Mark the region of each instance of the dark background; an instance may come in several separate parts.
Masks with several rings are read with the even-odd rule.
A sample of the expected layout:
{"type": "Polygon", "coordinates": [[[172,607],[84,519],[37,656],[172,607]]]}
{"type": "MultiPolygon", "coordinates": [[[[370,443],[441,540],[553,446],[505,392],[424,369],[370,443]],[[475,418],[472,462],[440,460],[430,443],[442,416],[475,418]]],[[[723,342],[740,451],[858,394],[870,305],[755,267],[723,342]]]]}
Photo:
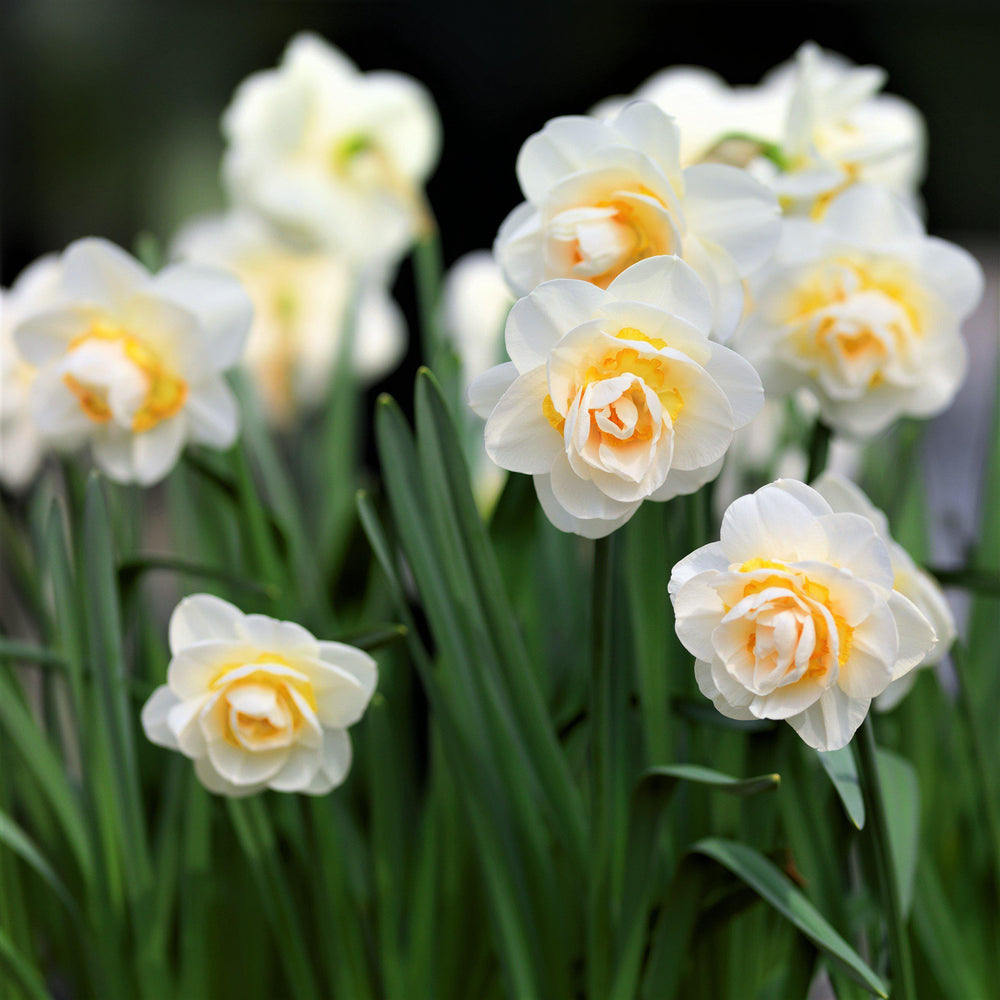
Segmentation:
{"type": "Polygon", "coordinates": [[[752,83],[809,38],[859,61],[886,66],[891,77],[887,90],[914,101],[928,119],[931,161],[924,191],[932,230],[994,239],[1000,226],[1000,4],[993,0],[789,3],[660,2],[538,3],[512,7],[474,2],[197,3],[8,2],[0,8],[0,140],[3,144],[1,281],[7,286],[29,260],[85,234],[100,234],[130,248],[141,229],[166,239],[186,216],[221,206],[218,119],[238,82],[250,72],[274,65],[290,35],[303,28],[314,29],[347,52],[363,69],[394,68],[411,73],[430,87],[445,125],[442,160],[428,192],[441,224],[446,259],[490,244],[500,221],[519,199],[513,168],[519,144],[553,115],[585,111],[602,97],[631,91],[657,69],[676,63],[708,65],[735,83],[752,83]]]}

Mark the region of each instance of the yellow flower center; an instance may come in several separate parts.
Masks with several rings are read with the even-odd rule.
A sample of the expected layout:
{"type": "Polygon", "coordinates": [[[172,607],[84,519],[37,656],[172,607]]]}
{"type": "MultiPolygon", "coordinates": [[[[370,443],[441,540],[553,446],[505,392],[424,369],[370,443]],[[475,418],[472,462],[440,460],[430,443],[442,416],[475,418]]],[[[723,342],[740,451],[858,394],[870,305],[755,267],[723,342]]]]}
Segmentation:
{"type": "MultiPolygon", "coordinates": [[[[778,570],[791,576],[771,576],[755,578],[744,586],[742,598],[773,588],[788,590],[789,598],[776,598],[779,606],[786,602],[791,607],[798,606],[792,597],[803,598],[819,604],[828,611],[834,622],[838,643],[838,663],[842,668],[849,657],[853,639],[853,629],[835,607],[828,587],[809,578],[805,574],[782,563],[757,557],[742,564],[737,571],[745,573],[766,569],[778,570]]],[[[830,652],[831,638],[826,618],[817,610],[810,610],[816,637],[816,642],[809,673],[822,673],[824,661],[830,652]]]]}
{"type": "MultiPolygon", "coordinates": [[[[673,421],[684,407],[683,397],[670,378],[671,359],[642,355],[633,346],[608,350],[582,372],[579,384],[574,388],[573,397],[592,383],[625,374],[634,375],[657,394],[664,409],[673,421]]],[[[634,382],[621,398],[630,400],[638,409],[640,416],[632,439],[646,440],[652,435],[653,429],[643,394],[634,382]]],[[[646,342],[656,349],[667,347],[666,340],[650,337],[633,327],[624,327],[615,335],[617,339],[646,342]]],[[[552,427],[560,433],[564,432],[565,420],[554,404],[550,394],[541,401],[543,414],[552,427]]],[[[611,420],[616,421],[612,412],[611,420]]],[[[596,411],[591,411],[592,419],[596,411]]]]}
{"type": "MultiPolygon", "coordinates": [[[[127,359],[142,373],[146,380],[146,391],[142,404],[133,416],[131,429],[137,433],[146,431],[179,412],[187,399],[188,387],[186,382],[168,370],[154,351],[139,339],[122,328],[99,321],[92,324],[86,333],[73,339],[68,347],[71,352],[85,343],[94,340],[120,343],[127,359]]],[[[103,386],[91,384],[66,373],[62,380],[77,398],[84,413],[94,422],[103,423],[111,419],[112,413],[108,404],[107,389],[103,386]]]]}

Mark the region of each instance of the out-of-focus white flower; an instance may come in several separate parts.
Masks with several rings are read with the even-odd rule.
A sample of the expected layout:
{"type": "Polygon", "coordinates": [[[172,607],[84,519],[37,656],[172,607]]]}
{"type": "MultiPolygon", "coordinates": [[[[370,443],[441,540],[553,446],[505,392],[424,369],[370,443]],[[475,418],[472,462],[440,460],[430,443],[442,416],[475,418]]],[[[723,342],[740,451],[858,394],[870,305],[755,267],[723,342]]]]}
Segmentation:
{"type": "Polygon", "coordinates": [[[608,99],[594,108],[594,114],[607,119],[634,99],[651,101],[674,118],[680,129],[680,162],[683,167],[727,153],[720,141],[739,135],[776,151],[779,163],[749,146],[733,143],[733,151],[740,154],[740,163],[777,192],[787,213],[821,215],[832,198],[855,182],[872,182],[888,187],[911,199],[923,177],[926,157],[926,129],[921,115],[909,102],[880,92],[887,78],[884,69],[859,66],[810,42],[800,47],[793,59],[774,69],[756,86],[730,87],[721,77],[703,68],[679,66],[656,73],[630,97],[608,99]]]}
{"type": "Polygon", "coordinates": [[[300,410],[314,407],[324,401],[345,335],[353,321],[352,363],[359,377],[375,380],[396,365],[406,346],[405,320],[380,277],[364,275],[340,253],[302,250],[283,241],[266,223],[250,213],[234,212],[227,215],[198,219],[183,228],[174,241],[174,254],[183,259],[228,270],[238,278],[254,305],[254,319],[243,362],[253,377],[272,421],[287,425],[300,410]]]}
{"type": "Polygon", "coordinates": [[[718,75],[704,68],[688,66],[674,66],[656,73],[630,96],[610,98],[596,106],[592,113],[604,119],[613,119],[631,100],[651,101],[672,117],[680,130],[679,158],[682,168],[698,163],[711,153],[724,137],[736,135],[749,136],[771,143],[779,142],[786,113],[787,96],[774,87],[749,86],[731,87],[718,75]]]}
{"type": "Polygon", "coordinates": [[[300,625],[255,614],[246,615],[232,605],[212,595],[200,594],[183,599],[173,613],[169,628],[171,657],[166,683],[155,691],[142,709],[142,725],[151,742],[179,751],[194,761],[196,774],[210,792],[239,797],[267,789],[323,795],[344,781],[351,765],[351,744],[346,729],[360,719],[378,683],[376,662],[366,653],[347,644],[317,640],[300,625]]]}
{"type": "MultiPolygon", "coordinates": [[[[503,334],[505,320],[514,300],[490,251],[473,251],[458,259],[445,275],[442,292],[442,326],[456,352],[460,365],[459,381],[464,387],[496,364],[503,353],[503,334]]],[[[469,455],[474,492],[480,509],[485,512],[491,510],[503,487],[506,477],[503,471],[487,456],[482,435],[478,433],[469,455]]]]}
{"type": "Polygon", "coordinates": [[[578,278],[605,289],[618,274],[637,261],[659,255],[678,255],[693,267],[710,291],[714,309],[714,334],[724,340],[737,328],[743,313],[743,278],[758,269],[771,255],[779,237],[779,207],[772,193],[740,169],[714,163],[681,168],[679,157],[680,132],[673,120],[649,102],[635,102],[624,108],[612,123],[584,117],[558,117],[526,141],[517,159],[517,176],[526,200],[511,213],[500,228],[493,251],[513,291],[522,296],[544,280],[560,277],[578,278]]]}
{"type": "Polygon", "coordinates": [[[816,491],[797,481],[780,480],[732,503],[722,521],[721,540],[698,549],[674,566],[669,585],[679,639],[694,657],[697,685],[723,715],[736,719],[785,719],[808,745],[824,752],[845,746],[863,721],[874,698],[923,660],[935,641],[934,628],[914,604],[894,588],[889,550],[869,520],[854,513],[836,513],[816,491]]]}
{"type": "MultiPolygon", "coordinates": [[[[940,663],[948,653],[957,635],[957,628],[953,613],[941,588],[931,576],[917,565],[907,551],[891,537],[887,518],[882,511],[875,507],[859,487],[849,480],[834,472],[826,471],[812,484],[835,512],[849,512],[861,515],[872,523],[878,535],[888,548],[893,572],[893,588],[911,601],[930,622],[936,633],[936,640],[917,667],[929,667],[940,663]]],[[[880,711],[887,711],[895,707],[912,688],[917,679],[915,669],[893,681],[887,689],[875,699],[875,708],[880,711]]]]}
{"type": "Polygon", "coordinates": [[[790,63],[777,68],[762,81],[762,89],[787,97],[784,131],[778,141],[788,165],[780,173],[767,160],[759,160],[760,176],[769,178],[786,212],[810,212],[819,217],[831,199],[856,182],[872,182],[891,188],[904,197],[912,197],[923,177],[926,157],[925,125],[919,112],[904,99],[879,93],[888,78],[884,69],[871,66],[856,66],[842,56],[822,50],[812,42],[803,45],[790,63]]]}
{"type": "Polygon", "coordinates": [[[361,73],[347,57],[314,34],[302,33],[291,39],[279,68],[252,74],[239,88],[222,121],[228,145],[223,162],[223,176],[234,202],[260,212],[296,240],[346,252],[358,261],[388,260],[406,248],[426,223],[422,187],[438,160],[441,128],[433,101],[422,85],[406,75],[388,72],[361,73]]]}
{"type": "Polygon", "coordinates": [[[553,525],[592,538],[605,536],[626,522],[645,499],[662,500],[692,492],[717,475],[736,428],[748,424],[763,404],[762,388],[755,370],[736,353],[709,340],[712,312],[709,294],[693,270],[677,257],[658,257],[638,262],[615,278],[605,290],[584,280],[556,279],[543,283],[512,307],[506,326],[506,347],[512,361],[493,369],[471,384],[468,401],[487,421],[485,434],[487,454],[501,467],[533,475],[539,501],[553,525]]]}
{"type": "Polygon", "coordinates": [[[30,414],[30,391],[37,370],[24,360],[14,340],[14,330],[21,321],[49,304],[59,271],[56,255],[46,255],[33,263],[21,273],[9,290],[0,291],[0,481],[11,490],[24,489],[35,478],[44,450],[44,443],[30,414]]]}
{"type": "Polygon", "coordinates": [[[782,241],[771,266],[752,285],[755,307],[741,333],[739,347],[761,372],[769,393],[783,394],[804,385],[817,397],[823,418],[836,430],[862,437],[877,433],[902,415],[928,417],[948,407],[964,377],[967,357],[960,326],[982,296],[982,269],[969,253],[946,241],[926,236],[918,216],[901,200],[884,189],[859,184],[835,199],[821,223],[795,219],[785,221],[782,241]]]}
{"type": "Polygon", "coordinates": [[[186,264],[173,265],[153,276],[130,255],[103,239],[84,239],[71,244],[60,258],[50,304],[18,323],[13,335],[24,358],[39,369],[31,389],[32,416],[36,427],[51,446],[68,451],[89,441],[96,462],[112,480],[150,485],[167,475],[188,440],[218,448],[230,447],[238,432],[237,402],[221,374],[240,359],[252,318],[252,306],[236,279],[226,273],[186,264]]]}

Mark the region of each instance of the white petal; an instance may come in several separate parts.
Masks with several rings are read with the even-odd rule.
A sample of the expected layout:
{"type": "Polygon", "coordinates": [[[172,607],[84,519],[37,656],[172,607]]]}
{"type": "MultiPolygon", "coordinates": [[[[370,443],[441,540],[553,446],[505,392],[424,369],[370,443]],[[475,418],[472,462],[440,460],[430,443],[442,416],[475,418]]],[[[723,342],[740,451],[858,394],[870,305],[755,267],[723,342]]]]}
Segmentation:
{"type": "Polygon", "coordinates": [[[159,481],[167,475],[177,462],[184,446],[187,422],[183,413],[161,421],[147,431],[133,435],[131,443],[132,457],[132,467],[135,480],[140,486],[149,486],[159,481]]]}
{"type": "Polygon", "coordinates": [[[848,696],[839,687],[835,686],[826,691],[817,702],[800,714],[786,719],[805,743],[814,749],[826,752],[840,749],[848,744],[867,714],[871,702],[867,699],[855,699],[848,696]]]}
{"type": "Polygon", "coordinates": [[[236,786],[253,786],[265,783],[281,770],[290,754],[290,748],[286,746],[252,752],[240,747],[234,746],[222,738],[208,743],[207,756],[216,772],[225,780],[236,786]]]}
{"type": "Polygon", "coordinates": [[[893,679],[897,679],[922,662],[934,646],[937,637],[933,625],[915,604],[898,591],[893,591],[889,598],[889,606],[895,620],[899,641],[893,679]]]}
{"type": "Polygon", "coordinates": [[[912,248],[908,248],[907,259],[925,278],[926,282],[960,318],[966,317],[975,309],[982,297],[984,288],[983,270],[977,259],[961,247],[943,240],[928,236],[912,248]]]}
{"type": "Polygon", "coordinates": [[[319,641],[320,659],[325,663],[331,664],[353,676],[358,682],[369,697],[374,693],[378,680],[378,668],[376,660],[365,651],[344,643],[333,641],[319,641]]]}
{"type": "Polygon", "coordinates": [[[86,238],[73,242],[62,255],[63,276],[62,289],[67,297],[113,309],[117,307],[150,282],[150,274],[140,263],[123,250],[106,240],[98,238],[86,238]]]}
{"type": "Polygon", "coordinates": [[[552,489],[550,475],[535,475],[533,479],[539,503],[550,522],[559,530],[593,539],[605,537],[627,522],[638,508],[640,503],[630,505],[626,512],[614,518],[578,518],[569,513],[566,509],[556,498],[552,489]]]}
{"type": "MultiPolygon", "coordinates": [[[[719,571],[707,571],[690,578],[672,594],[677,635],[684,647],[696,657],[708,661],[714,659],[715,651],[711,636],[727,611],[722,600],[713,586],[719,571]]],[[[670,586],[675,587],[673,575],[670,586]]]]}
{"type": "Polygon", "coordinates": [[[319,643],[310,632],[294,622],[278,620],[261,614],[245,615],[238,625],[240,634],[249,642],[266,652],[277,653],[299,654],[314,658],[319,656],[319,643]]]}
{"type": "Polygon", "coordinates": [[[94,460],[97,465],[111,480],[121,483],[131,483],[137,481],[133,458],[133,434],[114,424],[109,423],[100,427],[92,433],[91,441],[94,460]]]}
{"type": "Polygon", "coordinates": [[[605,494],[592,482],[581,478],[572,468],[564,453],[560,452],[553,465],[551,472],[551,487],[556,500],[571,514],[576,518],[589,519],[616,520],[620,518],[628,511],[634,510],[638,503],[616,501],[605,494]]]}
{"type": "Polygon", "coordinates": [[[715,462],[702,468],[691,470],[682,470],[675,467],[671,468],[666,480],[659,489],[650,494],[649,499],[656,501],[663,501],[671,499],[676,496],[689,495],[695,492],[707,483],[717,478],[723,467],[725,456],[722,456],[715,462]]]}
{"type": "Polygon", "coordinates": [[[741,428],[748,424],[763,408],[764,400],[764,392],[758,372],[745,358],[733,351],[715,343],[711,344],[712,356],[706,367],[713,379],[724,391],[732,408],[736,429],[741,428]]]}
{"type": "Polygon", "coordinates": [[[630,103],[623,108],[613,122],[614,129],[625,137],[632,146],[650,156],[676,188],[681,184],[680,159],[681,134],[675,120],[652,102],[641,100],[630,103]]]}
{"type": "Polygon", "coordinates": [[[241,637],[239,626],[244,614],[233,605],[213,595],[197,594],[183,598],[172,613],[169,625],[169,644],[172,655],[191,645],[207,640],[235,640],[241,637]]]}
{"type": "Polygon", "coordinates": [[[231,274],[225,271],[187,263],[170,265],[154,277],[153,286],[155,293],[191,312],[199,322],[206,341],[207,355],[212,371],[222,371],[233,366],[242,358],[253,318],[253,305],[239,281],[231,274]]]}
{"type": "Polygon", "coordinates": [[[707,288],[692,267],[676,256],[656,256],[637,262],[619,274],[608,287],[608,295],[620,301],[632,301],[645,303],[684,320],[703,333],[708,333],[712,323],[712,305],[707,288]]]}
{"type": "Polygon", "coordinates": [[[180,698],[166,685],[160,685],[153,693],[142,708],[141,721],[146,737],[155,744],[172,749],[179,749],[175,735],[167,724],[167,716],[173,708],[181,703],[180,698]]]}
{"type": "Polygon", "coordinates": [[[487,419],[502,397],[510,387],[518,375],[517,369],[512,361],[494,367],[473,379],[467,390],[467,402],[473,412],[483,419],[487,419]]]}
{"type": "Polygon", "coordinates": [[[833,511],[855,513],[865,517],[874,525],[877,532],[883,539],[888,540],[890,536],[887,518],[884,513],[875,507],[859,487],[844,476],[832,470],[825,470],[812,484],[812,488],[828,502],[833,511]]]}
{"type": "Polygon", "coordinates": [[[501,269],[505,280],[513,292],[519,295],[526,295],[544,279],[544,264],[542,250],[541,216],[538,210],[528,201],[513,210],[502,223],[493,246],[494,257],[501,269]]]}
{"type": "Polygon", "coordinates": [[[724,716],[733,719],[744,721],[756,719],[755,715],[744,706],[731,705],[722,694],[716,685],[711,664],[702,660],[696,660],[694,666],[696,681],[702,694],[713,702],[714,707],[724,716]]]}
{"type": "Polygon", "coordinates": [[[805,505],[780,488],[770,485],[761,488],[752,495],[739,498],[726,511],[723,518],[720,537],[725,552],[732,562],[742,563],[758,557],[781,561],[792,562],[808,559],[825,560],[829,549],[826,536],[818,519],[805,505]]]}
{"type": "Polygon", "coordinates": [[[79,305],[66,305],[58,308],[37,312],[20,321],[13,329],[13,335],[17,350],[26,362],[37,368],[64,355],[71,341],[84,334],[93,322],[103,316],[102,312],[91,307],[79,305]]]}
{"type": "Polygon", "coordinates": [[[743,170],[720,164],[702,164],[687,168],[684,172],[685,193],[683,203],[685,217],[689,230],[701,240],[724,249],[734,260],[740,277],[744,277],[761,267],[773,254],[781,234],[781,210],[773,193],[743,170]]]}
{"type": "Polygon", "coordinates": [[[174,654],[168,666],[168,685],[182,699],[196,698],[204,695],[222,670],[238,665],[248,656],[248,645],[229,639],[209,639],[187,644],[174,654]]]}
{"type": "Polygon", "coordinates": [[[891,611],[886,604],[879,601],[869,616],[853,630],[848,658],[841,668],[838,680],[839,687],[850,697],[871,699],[886,689],[893,677],[898,645],[897,634],[891,611]]]}
{"type": "MultiPolygon", "coordinates": [[[[322,769],[329,784],[326,790],[339,785],[346,779],[352,762],[352,747],[350,739],[346,731],[339,729],[325,729],[322,750],[322,769]]],[[[316,794],[312,789],[308,789],[311,793],[316,794]]]]}
{"type": "Polygon", "coordinates": [[[287,759],[279,771],[267,781],[268,787],[278,792],[300,792],[308,788],[321,768],[321,755],[316,749],[301,745],[296,745],[291,748],[287,759]]]}
{"type": "Polygon", "coordinates": [[[681,586],[698,574],[712,570],[723,572],[728,570],[730,561],[723,550],[720,542],[712,542],[697,549],[682,559],[673,567],[668,586],[668,594],[675,595],[681,586]]]}
{"type": "Polygon", "coordinates": [[[565,335],[578,326],[595,318],[598,310],[608,297],[607,293],[589,282],[572,279],[555,279],[543,283],[513,305],[508,316],[505,329],[505,342],[509,356],[522,374],[546,363],[553,347],[565,335]]]}
{"type": "Polygon", "coordinates": [[[551,188],[565,177],[586,167],[593,151],[616,142],[615,134],[607,125],[592,118],[580,116],[563,116],[549,121],[542,131],[531,136],[523,145],[517,158],[516,167],[517,178],[527,200],[536,203],[542,200],[551,188]]]}
{"type": "Polygon", "coordinates": [[[902,237],[919,237],[924,235],[923,226],[918,216],[900,197],[887,189],[878,185],[854,184],[830,204],[823,218],[823,225],[840,236],[852,241],[859,241],[875,249],[902,237]]]}
{"type": "Polygon", "coordinates": [[[885,541],[880,537],[871,521],[859,514],[845,513],[835,513],[821,516],[818,520],[828,539],[829,561],[849,571],[859,578],[888,589],[892,588],[893,574],[891,562],[885,541]]]}
{"type": "Polygon", "coordinates": [[[184,408],[191,441],[219,449],[227,449],[234,443],[239,431],[240,418],[238,402],[234,393],[222,377],[215,377],[200,382],[192,386],[184,408]]]}
{"type": "Polygon", "coordinates": [[[195,760],[195,773],[201,783],[209,792],[235,798],[248,796],[260,791],[267,785],[263,782],[255,784],[237,785],[227,780],[217,771],[209,758],[205,756],[195,760]]]}
{"type": "Polygon", "coordinates": [[[543,402],[548,393],[548,379],[545,367],[541,366],[518,377],[504,394],[488,418],[485,431],[486,450],[492,460],[498,465],[511,471],[535,474],[548,472],[564,449],[563,435],[549,422],[543,410],[543,402]]]}

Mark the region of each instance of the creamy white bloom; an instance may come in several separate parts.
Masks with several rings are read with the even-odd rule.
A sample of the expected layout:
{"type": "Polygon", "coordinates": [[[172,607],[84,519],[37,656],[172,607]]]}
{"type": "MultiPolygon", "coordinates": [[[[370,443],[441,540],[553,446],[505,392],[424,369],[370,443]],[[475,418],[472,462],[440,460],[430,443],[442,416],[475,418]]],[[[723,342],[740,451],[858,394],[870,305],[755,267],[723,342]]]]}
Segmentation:
{"type": "Polygon", "coordinates": [[[286,242],[264,221],[249,213],[239,211],[193,221],[183,228],[174,241],[174,255],[191,262],[218,267],[234,273],[253,302],[254,318],[243,362],[253,378],[271,420],[286,425],[298,413],[323,403],[350,323],[354,323],[351,359],[355,372],[364,379],[376,379],[395,367],[406,347],[406,322],[388,290],[385,276],[362,271],[341,253],[302,249],[286,242]]]}
{"type": "Polygon", "coordinates": [[[584,117],[558,117],[526,141],[517,159],[517,176],[526,200],[511,213],[500,228],[493,250],[513,291],[522,296],[544,280],[560,277],[579,278],[604,289],[626,268],[640,260],[659,255],[678,255],[694,268],[709,290],[714,308],[714,334],[722,340],[733,334],[743,314],[743,279],[766,263],[779,237],[779,207],[772,193],[741,169],[713,163],[681,168],[679,156],[680,133],[675,122],[652,103],[638,101],[625,107],[612,123],[584,117]]]}
{"type": "Polygon", "coordinates": [[[929,417],[948,407],[966,374],[966,350],[960,327],[979,301],[983,285],[981,268],[971,255],[953,244],[926,235],[920,219],[904,202],[884,189],[859,184],[834,199],[821,223],[797,219],[785,220],[782,240],[772,264],[751,284],[755,307],[741,333],[738,347],[759,368],[769,393],[782,394],[805,385],[817,398],[824,419],[838,430],[860,437],[875,434],[903,415],[929,417]]]}
{"type": "Polygon", "coordinates": [[[773,144],[779,141],[786,115],[787,95],[778,87],[750,86],[731,87],[719,75],[704,68],[691,66],[674,66],[656,73],[630,96],[607,99],[595,107],[591,113],[610,120],[633,100],[651,101],[673,118],[680,130],[679,160],[682,166],[690,166],[711,155],[723,138],[736,135],[751,136],[773,144]]]}
{"type": "Polygon", "coordinates": [[[169,626],[170,660],[166,683],[155,691],[142,709],[142,725],[151,742],[179,751],[194,761],[196,774],[209,791],[230,796],[248,795],[265,789],[323,795],[343,782],[350,768],[352,752],[347,728],[360,720],[378,683],[376,662],[367,653],[343,643],[318,640],[298,624],[245,613],[215,596],[200,594],[183,599],[173,613],[169,626]]]}
{"type": "MultiPolygon", "coordinates": [[[[892,538],[885,514],[874,505],[857,485],[835,472],[826,471],[812,485],[836,512],[849,512],[859,514],[871,522],[880,538],[888,547],[893,573],[893,588],[911,601],[932,625],[936,634],[936,640],[917,667],[931,667],[941,662],[949,651],[957,635],[955,618],[942,589],[932,576],[918,566],[906,550],[892,538]]],[[[910,671],[892,683],[875,701],[875,709],[886,712],[895,707],[912,688],[916,680],[916,671],[910,671]]]]}
{"type": "Polygon", "coordinates": [[[222,121],[228,145],[223,162],[223,177],[233,200],[262,214],[299,241],[344,251],[358,260],[385,260],[405,249],[426,223],[421,188],[437,162],[440,142],[440,123],[432,99],[422,85],[408,76],[390,72],[362,73],[345,55],[314,34],[302,33],[292,39],[278,68],[253,74],[240,86],[222,121]]]}
{"type": "Polygon", "coordinates": [[[763,158],[754,164],[776,190],[786,212],[810,212],[820,216],[831,198],[858,181],[888,186],[903,196],[913,196],[924,174],[926,155],[925,125],[920,114],[911,104],[895,96],[879,94],[888,76],[883,68],[854,65],[842,56],[822,50],[812,42],[803,45],[790,63],[777,68],[762,81],[761,88],[786,98],[784,129],[778,141],[787,164],[781,173],[763,158]]]}
{"type": "Polygon", "coordinates": [[[893,571],[888,549],[870,521],[854,513],[836,513],[816,491],[798,481],[780,480],[734,502],[723,517],[720,540],[698,549],[674,566],[669,585],[678,637],[694,657],[697,685],[723,715],[736,719],[785,719],[808,745],[823,752],[846,746],[865,717],[873,699],[922,661],[935,642],[935,629],[912,602],[893,588],[893,571]]]}
{"type": "Polygon", "coordinates": [[[14,340],[14,330],[21,321],[48,304],[59,272],[58,259],[55,255],[46,255],[30,265],[21,273],[9,290],[0,291],[0,482],[12,490],[24,489],[36,475],[44,452],[44,442],[30,414],[30,391],[37,370],[25,361],[14,340]]]}
{"type": "Polygon", "coordinates": [[[717,475],[735,430],[749,422],[762,406],[763,392],[757,373],[741,356],[709,339],[712,311],[708,292],[693,270],[676,256],[643,260],[622,272],[605,290],[585,280],[557,279],[543,283],[514,305],[507,320],[505,335],[510,362],[493,369],[471,384],[468,401],[486,419],[486,452],[502,468],[533,475],[538,499],[551,522],[561,529],[594,538],[609,534],[632,516],[644,499],[662,500],[692,492],[717,475]]]}
{"type": "Polygon", "coordinates": [[[150,485],[168,474],[188,440],[217,448],[229,448],[238,432],[237,402],[221,374],[240,359],[252,318],[252,306],[236,279],[226,273],[184,264],[168,267],[154,275],[121,249],[102,239],[84,239],[71,244],[60,258],[49,304],[17,324],[14,334],[21,355],[38,370],[30,392],[33,422],[48,444],[66,451],[89,442],[96,462],[112,480],[150,485]]]}
{"type": "MultiPolygon", "coordinates": [[[[490,251],[475,251],[466,254],[453,264],[445,276],[441,297],[442,327],[454,348],[460,364],[459,383],[465,386],[494,366],[503,354],[503,336],[505,320],[514,300],[490,251]]],[[[491,510],[503,487],[506,477],[503,471],[490,460],[485,450],[483,437],[480,432],[467,450],[475,496],[480,509],[484,512],[491,510]]]]}
{"type": "Polygon", "coordinates": [[[668,68],[653,76],[630,97],[608,99],[593,109],[596,115],[608,118],[634,99],[651,101],[675,119],[680,129],[680,161],[682,166],[733,155],[756,176],[776,191],[786,212],[822,214],[831,198],[855,182],[876,182],[912,199],[924,174],[926,155],[926,129],[921,115],[909,102],[880,92],[888,76],[882,68],[853,65],[849,60],[809,42],[800,47],[793,59],[769,72],[757,86],[730,87],[721,77],[703,68],[682,66],[668,68]],[[781,166],[748,144],[734,143],[721,148],[721,139],[740,135],[777,151],[781,166]]]}

